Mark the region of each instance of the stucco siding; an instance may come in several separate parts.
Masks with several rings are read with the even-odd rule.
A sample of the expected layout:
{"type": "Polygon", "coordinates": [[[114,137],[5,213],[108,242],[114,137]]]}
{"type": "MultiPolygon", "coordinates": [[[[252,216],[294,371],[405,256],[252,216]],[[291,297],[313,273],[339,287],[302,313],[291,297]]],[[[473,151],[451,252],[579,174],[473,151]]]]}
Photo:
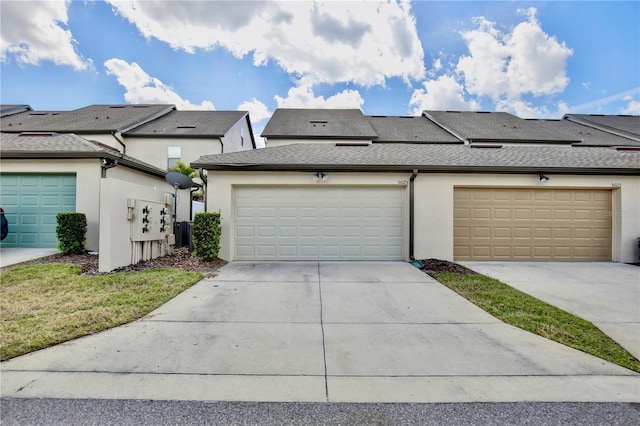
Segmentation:
{"type": "MultiPolygon", "coordinates": [[[[103,201],[100,208],[100,251],[99,268],[100,272],[107,272],[119,267],[128,265],[137,261],[134,251],[140,249],[141,242],[132,242],[131,237],[131,222],[127,217],[128,211],[127,200],[131,199],[164,204],[166,191],[159,187],[157,189],[149,185],[143,185],[112,178],[101,179],[100,186],[101,197],[103,201]]],[[[156,257],[165,253],[168,248],[166,239],[148,242],[150,257],[156,257]]]]}
{"type": "Polygon", "coordinates": [[[167,169],[168,165],[168,146],[176,146],[181,148],[181,160],[187,165],[204,155],[221,153],[221,145],[219,139],[189,138],[160,138],[134,137],[130,136],[124,141],[127,147],[126,154],[162,169],[167,169]]]}
{"type": "MultiPolygon", "coordinates": [[[[246,119],[243,119],[237,122],[222,138],[224,152],[233,152],[253,149],[252,141],[251,140],[252,136],[246,119]]],[[[201,153],[204,154],[211,154],[209,153],[201,153]]]]}
{"type": "Polygon", "coordinates": [[[612,190],[612,260],[620,262],[635,262],[639,258],[636,239],[640,234],[640,178],[633,176],[596,176],[550,175],[551,180],[544,185],[540,183],[538,175],[505,174],[501,175],[475,174],[420,174],[416,180],[415,231],[415,258],[435,258],[454,261],[453,232],[453,193],[456,186],[472,187],[517,188],[583,188],[612,190]]]}

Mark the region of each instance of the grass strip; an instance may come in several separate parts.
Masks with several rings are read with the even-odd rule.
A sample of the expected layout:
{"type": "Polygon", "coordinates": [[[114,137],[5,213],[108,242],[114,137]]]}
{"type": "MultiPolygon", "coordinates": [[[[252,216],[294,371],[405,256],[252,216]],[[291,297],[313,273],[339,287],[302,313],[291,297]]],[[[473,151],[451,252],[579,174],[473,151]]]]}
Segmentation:
{"type": "Polygon", "coordinates": [[[472,275],[453,273],[439,273],[434,275],[438,281],[505,323],[512,325],[627,368],[640,373],[640,362],[623,348],[591,323],[585,320],[531,296],[497,280],[483,275],[472,275]]]}
{"type": "Polygon", "coordinates": [[[80,267],[74,265],[54,263],[48,264],[21,266],[1,271],[0,285],[0,360],[4,361],[11,358],[120,325],[139,319],[202,279],[202,273],[167,269],[157,269],[138,272],[125,272],[94,276],[80,276],[80,267]]]}

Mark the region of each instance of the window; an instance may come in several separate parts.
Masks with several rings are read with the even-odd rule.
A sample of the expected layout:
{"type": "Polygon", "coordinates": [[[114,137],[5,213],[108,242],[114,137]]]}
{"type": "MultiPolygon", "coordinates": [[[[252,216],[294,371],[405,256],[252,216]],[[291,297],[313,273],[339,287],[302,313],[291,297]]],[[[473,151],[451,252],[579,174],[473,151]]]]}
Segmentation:
{"type": "Polygon", "coordinates": [[[179,146],[168,146],[167,154],[168,156],[168,168],[176,167],[176,165],[177,161],[181,159],[181,147],[179,146]]]}

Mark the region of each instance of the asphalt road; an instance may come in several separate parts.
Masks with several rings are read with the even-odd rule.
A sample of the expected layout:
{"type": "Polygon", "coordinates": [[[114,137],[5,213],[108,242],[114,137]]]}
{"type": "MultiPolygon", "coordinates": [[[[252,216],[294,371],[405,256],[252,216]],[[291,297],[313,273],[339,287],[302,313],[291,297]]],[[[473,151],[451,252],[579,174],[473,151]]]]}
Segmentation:
{"type": "Polygon", "coordinates": [[[640,425],[640,404],[618,403],[452,403],[418,404],[279,403],[108,400],[46,399],[19,399],[8,398],[0,400],[0,423],[4,426],[17,425],[234,425],[460,425],[640,425]]]}

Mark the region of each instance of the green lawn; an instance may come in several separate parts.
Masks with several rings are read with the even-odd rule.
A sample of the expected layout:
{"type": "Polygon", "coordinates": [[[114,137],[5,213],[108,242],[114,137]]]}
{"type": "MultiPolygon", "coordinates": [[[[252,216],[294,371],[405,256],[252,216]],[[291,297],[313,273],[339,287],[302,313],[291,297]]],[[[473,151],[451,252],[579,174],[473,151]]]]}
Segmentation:
{"type": "Polygon", "coordinates": [[[440,273],[435,275],[436,279],[448,287],[497,318],[504,322],[617,364],[640,373],[640,362],[633,356],[591,323],[537,299],[492,278],[481,275],[469,275],[453,273],[440,273]]]}
{"type": "Polygon", "coordinates": [[[133,321],[142,317],[196,283],[203,277],[203,273],[164,269],[158,269],[139,272],[125,272],[95,276],[82,276],[77,265],[53,263],[38,265],[20,266],[0,271],[0,359],[4,360],[133,321]]]}

